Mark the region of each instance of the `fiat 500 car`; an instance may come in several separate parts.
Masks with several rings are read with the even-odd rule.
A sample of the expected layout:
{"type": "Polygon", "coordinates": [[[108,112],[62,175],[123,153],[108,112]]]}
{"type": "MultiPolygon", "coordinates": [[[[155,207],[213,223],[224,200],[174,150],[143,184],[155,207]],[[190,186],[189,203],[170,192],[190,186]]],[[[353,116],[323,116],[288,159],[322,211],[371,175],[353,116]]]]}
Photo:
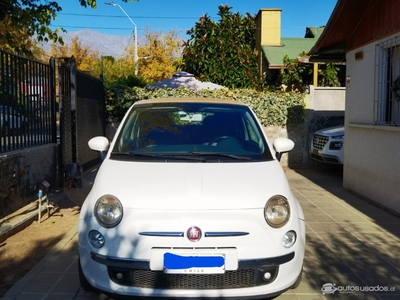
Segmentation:
{"type": "Polygon", "coordinates": [[[292,192],[278,158],[295,146],[290,139],[279,138],[270,145],[257,118],[249,107],[239,102],[214,99],[171,99],[143,100],[135,103],[126,114],[111,143],[104,137],[94,137],[89,142],[90,148],[104,153],[104,159],[98,171],[95,182],[82,207],[79,220],[79,277],[83,289],[100,291],[109,295],[198,298],[260,298],[277,295],[298,285],[301,279],[305,245],[305,222],[301,207],[292,192]]]}
{"type": "Polygon", "coordinates": [[[343,165],[344,157],[344,126],[337,126],[323,129],[316,131],[313,135],[310,152],[311,158],[316,161],[329,164],[343,165]]]}

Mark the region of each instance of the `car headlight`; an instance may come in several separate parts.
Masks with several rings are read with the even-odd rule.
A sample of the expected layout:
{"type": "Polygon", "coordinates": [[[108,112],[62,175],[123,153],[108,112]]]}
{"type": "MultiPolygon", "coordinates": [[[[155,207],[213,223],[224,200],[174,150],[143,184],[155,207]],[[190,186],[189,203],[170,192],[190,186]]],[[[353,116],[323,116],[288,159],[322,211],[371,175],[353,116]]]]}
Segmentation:
{"type": "Polygon", "coordinates": [[[343,135],[336,135],[338,136],[333,136],[330,138],[335,139],[344,139],[345,136],[343,135]]]}
{"type": "Polygon", "coordinates": [[[94,210],[94,214],[98,223],[102,226],[106,228],[111,228],[117,226],[121,220],[123,215],[123,208],[121,203],[115,196],[109,195],[104,195],[98,199],[95,205],[94,210]]]}
{"type": "Polygon", "coordinates": [[[280,195],[276,195],[269,199],[266,204],[264,210],[264,216],[266,221],[270,226],[275,228],[279,228],[286,224],[290,217],[290,206],[288,200],[284,197],[280,195]]]}

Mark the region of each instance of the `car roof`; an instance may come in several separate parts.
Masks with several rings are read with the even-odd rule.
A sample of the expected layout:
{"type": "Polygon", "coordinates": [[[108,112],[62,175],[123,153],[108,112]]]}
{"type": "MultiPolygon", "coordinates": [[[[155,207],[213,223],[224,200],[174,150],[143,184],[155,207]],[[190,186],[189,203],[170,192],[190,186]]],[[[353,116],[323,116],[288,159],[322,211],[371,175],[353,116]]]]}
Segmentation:
{"type": "Polygon", "coordinates": [[[174,97],[170,98],[158,98],[141,100],[137,101],[134,105],[150,104],[167,103],[206,103],[223,104],[236,105],[243,106],[247,106],[247,105],[241,102],[228,99],[208,98],[198,98],[194,97],[190,98],[191,97],[185,98],[179,98],[174,97]]]}

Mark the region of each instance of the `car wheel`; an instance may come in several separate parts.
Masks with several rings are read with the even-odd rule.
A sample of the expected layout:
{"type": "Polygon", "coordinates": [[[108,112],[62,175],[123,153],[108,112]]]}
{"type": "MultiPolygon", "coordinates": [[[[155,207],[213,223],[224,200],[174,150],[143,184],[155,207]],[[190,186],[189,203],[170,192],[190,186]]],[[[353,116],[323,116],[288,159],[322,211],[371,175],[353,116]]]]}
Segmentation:
{"type": "Polygon", "coordinates": [[[295,282],[291,288],[291,289],[295,289],[300,285],[302,278],[303,270],[301,270],[301,271],[295,282]]]}
{"type": "Polygon", "coordinates": [[[83,273],[80,261],[80,259],[78,259],[79,277],[80,283],[82,288],[87,291],[91,291],[95,290],[93,288],[87,280],[83,273]]]}

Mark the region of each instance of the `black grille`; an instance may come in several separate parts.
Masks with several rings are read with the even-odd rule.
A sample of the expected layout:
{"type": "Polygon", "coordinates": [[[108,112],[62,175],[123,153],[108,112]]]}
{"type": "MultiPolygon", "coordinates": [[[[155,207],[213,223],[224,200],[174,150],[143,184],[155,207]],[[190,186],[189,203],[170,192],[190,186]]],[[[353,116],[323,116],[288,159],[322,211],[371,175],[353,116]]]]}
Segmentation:
{"type": "Polygon", "coordinates": [[[257,269],[241,269],[233,271],[227,271],[222,274],[167,274],[161,271],[157,271],[134,269],[125,269],[109,267],[109,275],[111,279],[118,284],[128,286],[132,286],[140,288],[171,289],[228,289],[252,287],[271,283],[276,278],[279,268],[275,266],[257,269]],[[263,277],[264,272],[270,272],[270,277],[268,280],[263,277]]]}
{"type": "Polygon", "coordinates": [[[328,142],[329,138],[329,137],[317,134],[314,134],[313,139],[313,147],[317,149],[323,149],[326,143],[328,142]]]}

